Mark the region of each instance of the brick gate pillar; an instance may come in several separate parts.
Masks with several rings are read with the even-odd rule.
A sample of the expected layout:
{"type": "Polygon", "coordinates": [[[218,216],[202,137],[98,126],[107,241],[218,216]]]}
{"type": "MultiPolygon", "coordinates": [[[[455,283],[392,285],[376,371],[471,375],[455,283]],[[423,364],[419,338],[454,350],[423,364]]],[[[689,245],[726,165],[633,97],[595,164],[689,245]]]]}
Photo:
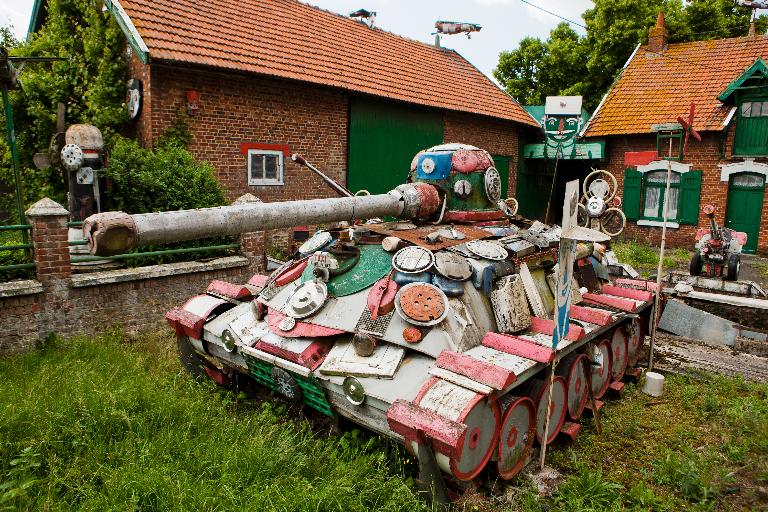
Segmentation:
{"type": "MultiPolygon", "coordinates": [[[[243,255],[249,258],[250,262],[250,271],[255,274],[256,273],[264,272],[266,268],[266,258],[265,254],[266,240],[266,233],[263,231],[243,233],[240,236],[241,251],[243,255]]],[[[233,204],[255,203],[259,203],[263,201],[249,193],[247,193],[238,198],[233,204]]]]}

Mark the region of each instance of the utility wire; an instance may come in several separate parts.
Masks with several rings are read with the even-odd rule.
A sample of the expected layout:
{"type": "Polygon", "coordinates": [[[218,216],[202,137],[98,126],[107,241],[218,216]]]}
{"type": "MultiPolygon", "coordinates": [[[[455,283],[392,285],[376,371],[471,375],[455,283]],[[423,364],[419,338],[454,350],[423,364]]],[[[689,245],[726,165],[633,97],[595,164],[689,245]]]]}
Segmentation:
{"type": "Polygon", "coordinates": [[[562,16],[532,3],[526,0],[520,0],[521,2],[537,9],[567,22],[585,29],[588,27],[582,24],[569,19],[562,16]]]}

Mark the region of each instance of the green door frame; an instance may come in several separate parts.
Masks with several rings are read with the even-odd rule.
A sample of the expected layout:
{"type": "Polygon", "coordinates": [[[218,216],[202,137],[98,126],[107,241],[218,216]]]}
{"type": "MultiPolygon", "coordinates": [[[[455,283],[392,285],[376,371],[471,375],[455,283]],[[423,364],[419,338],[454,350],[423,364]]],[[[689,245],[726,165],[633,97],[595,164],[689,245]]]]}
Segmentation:
{"type": "Polygon", "coordinates": [[[747,232],[747,242],[742,251],[746,253],[755,253],[757,249],[763,205],[765,197],[765,178],[761,173],[736,173],[729,177],[728,200],[726,215],[726,227],[739,231],[747,232]],[[745,175],[758,176],[762,179],[762,185],[748,186],[734,184],[734,178],[745,175]],[[746,218],[750,213],[757,218],[757,222],[746,222],[746,218]]]}

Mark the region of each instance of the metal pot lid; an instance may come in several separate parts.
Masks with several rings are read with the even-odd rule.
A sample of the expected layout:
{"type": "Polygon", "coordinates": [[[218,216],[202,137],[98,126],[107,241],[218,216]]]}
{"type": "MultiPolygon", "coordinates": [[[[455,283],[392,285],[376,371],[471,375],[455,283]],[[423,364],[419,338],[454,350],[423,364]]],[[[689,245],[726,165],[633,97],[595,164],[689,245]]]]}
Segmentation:
{"type": "Polygon", "coordinates": [[[484,177],[484,184],[486,196],[491,203],[495,203],[501,198],[501,178],[499,172],[493,167],[489,167],[486,171],[484,177]]]}
{"type": "Polygon", "coordinates": [[[439,251],[435,256],[435,267],[440,274],[447,278],[462,281],[469,279],[472,275],[472,268],[468,261],[462,256],[458,254],[445,251],[439,251]]]}
{"type": "Polygon", "coordinates": [[[304,283],[298,286],[285,305],[285,314],[292,318],[299,319],[307,317],[320,310],[327,300],[328,293],[326,284],[318,280],[312,280],[304,283]]]}
{"type": "Polygon", "coordinates": [[[430,268],[434,262],[434,255],[430,250],[417,246],[409,246],[398,251],[393,257],[392,264],[395,269],[404,273],[416,273],[423,272],[430,268]]]}
{"type": "Polygon", "coordinates": [[[466,246],[469,251],[480,258],[491,260],[505,260],[508,256],[508,252],[499,244],[485,240],[474,240],[466,243],[466,246]]]}
{"type": "Polygon", "coordinates": [[[298,249],[300,253],[305,255],[316,251],[328,245],[332,240],[332,236],[330,232],[324,231],[319,231],[301,245],[298,249]]]}
{"type": "Polygon", "coordinates": [[[350,403],[357,406],[362,404],[365,400],[365,391],[363,386],[356,377],[348,376],[343,380],[343,388],[345,396],[350,403]]]}
{"type": "Polygon", "coordinates": [[[421,326],[432,326],[441,322],[446,318],[449,308],[447,296],[437,287],[428,283],[411,283],[401,288],[396,297],[395,302],[396,311],[408,323],[421,326]]]}

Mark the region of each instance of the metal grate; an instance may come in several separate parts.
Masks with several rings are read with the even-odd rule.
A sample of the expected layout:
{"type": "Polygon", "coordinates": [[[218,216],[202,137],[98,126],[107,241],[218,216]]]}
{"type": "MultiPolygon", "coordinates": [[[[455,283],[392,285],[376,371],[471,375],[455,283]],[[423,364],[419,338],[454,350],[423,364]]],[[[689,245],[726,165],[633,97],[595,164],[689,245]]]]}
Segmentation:
{"type": "Polygon", "coordinates": [[[374,321],[372,319],[370,310],[366,307],[357,323],[355,330],[358,331],[363,331],[378,337],[382,337],[388,326],[394,314],[394,311],[386,315],[380,316],[374,321]]]}
{"type": "Polygon", "coordinates": [[[268,301],[275,297],[284,286],[278,286],[273,280],[259,293],[259,297],[263,299],[268,301]]]}

